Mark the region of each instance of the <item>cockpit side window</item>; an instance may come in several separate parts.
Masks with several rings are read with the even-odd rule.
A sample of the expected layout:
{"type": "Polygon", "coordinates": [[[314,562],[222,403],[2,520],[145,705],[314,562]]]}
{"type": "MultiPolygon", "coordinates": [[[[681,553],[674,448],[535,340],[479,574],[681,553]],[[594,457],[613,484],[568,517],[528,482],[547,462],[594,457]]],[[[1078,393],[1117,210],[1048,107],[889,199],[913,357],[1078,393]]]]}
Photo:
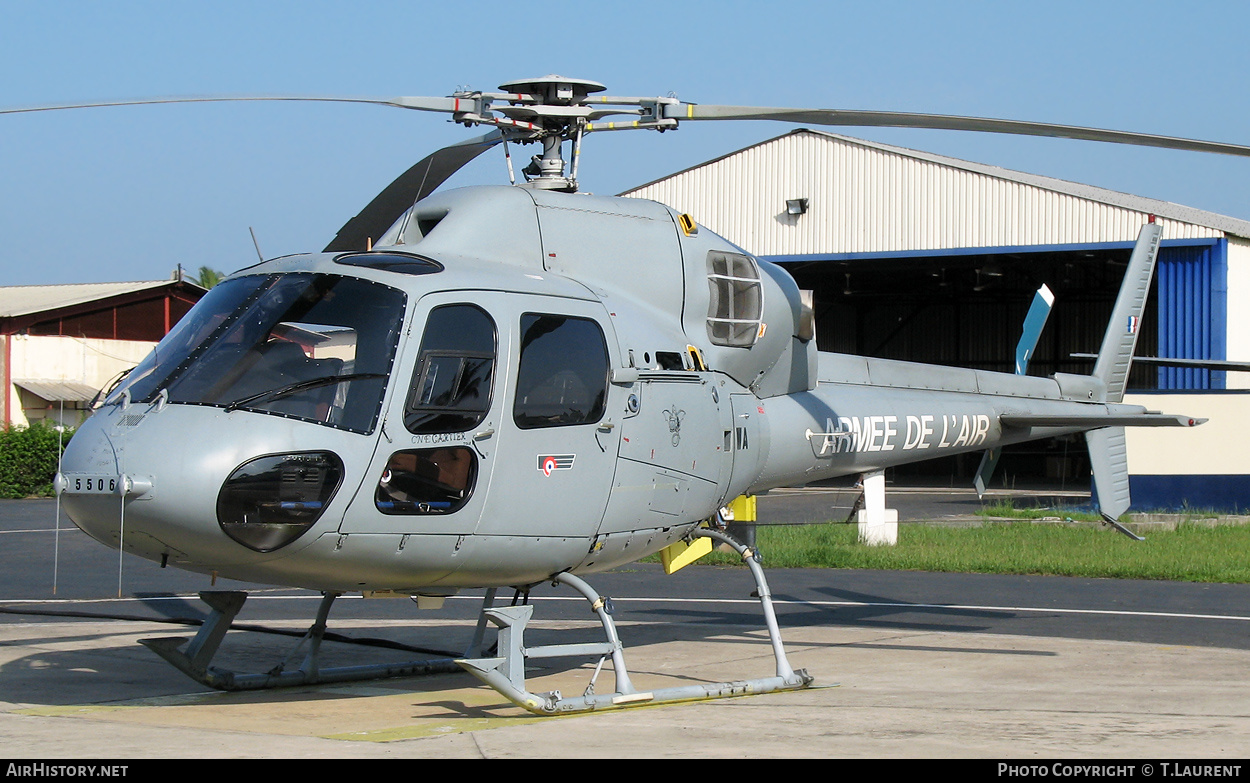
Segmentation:
{"type": "Polygon", "coordinates": [[[762,321],[762,288],[759,269],[754,260],[746,255],[714,251],[708,253],[708,275],[710,299],[707,320],[708,337],[713,344],[734,347],[751,347],[758,338],[762,321]]]}
{"type": "Polygon", "coordinates": [[[443,448],[401,450],[392,455],[379,481],[375,494],[375,505],[382,513],[390,515],[417,514],[451,514],[464,506],[471,496],[477,477],[477,459],[472,449],[460,445],[443,448]]]}
{"type": "Polygon", "coordinates": [[[513,419],[522,430],[599,422],[605,412],[608,383],[609,359],[604,335],[600,326],[592,319],[560,315],[524,314],[521,319],[522,336],[513,419]]]}
{"type": "Polygon", "coordinates": [[[497,344],[496,325],[487,313],[475,305],[457,304],[437,307],[430,312],[404,410],[405,427],[413,434],[462,432],[477,426],[485,417],[490,406],[497,344]]]}

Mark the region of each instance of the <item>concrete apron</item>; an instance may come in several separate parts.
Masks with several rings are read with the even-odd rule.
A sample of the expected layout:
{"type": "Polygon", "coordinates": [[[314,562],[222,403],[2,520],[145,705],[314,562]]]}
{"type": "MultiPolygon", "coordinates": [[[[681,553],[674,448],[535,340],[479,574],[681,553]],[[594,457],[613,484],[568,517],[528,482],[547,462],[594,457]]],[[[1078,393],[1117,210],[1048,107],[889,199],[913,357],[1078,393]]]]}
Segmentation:
{"type": "MultiPolygon", "coordinates": [[[[791,663],[817,677],[812,689],[712,701],[626,709],[572,717],[535,717],[464,674],[245,693],[206,692],[137,643],[138,638],[169,634],[169,626],[143,622],[75,622],[0,625],[0,752],[11,758],[55,758],[386,757],[458,758],[707,757],[1243,758],[1250,745],[1250,651],[969,633],[828,627],[786,628],[784,634],[791,663]]],[[[665,626],[621,623],[631,675],[638,687],[651,688],[767,675],[774,664],[766,633],[707,626],[696,641],[667,641],[665,626]]],[[[292,640],[268,635],[231,633],[224,648],[240,668],[268,667],[291,650],[292,640]]],[[[552,660],[528,674],[535,689],[581,693],[595,662],[552,660]]],[[[359,663],[382,659],[393,652],[327,642],[327,654],[359,663]]],[[[402,622],[434,642],[440,622],[402,622]]],[[[590,623],[550,623],[552,630],[590,623]]],[[[335,630],[368,635],[342,623],[335,630]]]]}

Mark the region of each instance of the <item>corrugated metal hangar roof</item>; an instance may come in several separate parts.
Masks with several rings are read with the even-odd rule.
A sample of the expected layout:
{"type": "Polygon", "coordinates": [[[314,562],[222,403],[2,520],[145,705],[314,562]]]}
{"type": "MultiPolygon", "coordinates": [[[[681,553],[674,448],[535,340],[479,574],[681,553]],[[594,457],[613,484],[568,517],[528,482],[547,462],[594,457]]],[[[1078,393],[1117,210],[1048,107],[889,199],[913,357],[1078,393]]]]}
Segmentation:
{"type": "Polygon", "coordinates": [[[1165,219],[1165,239],[1250,238],[1250,221],[1091,186],[819,131],[800,129],[687,169],[621,194],[656,200],[693,215],[697,221],[760,256],[776,256],[1131,242],[1150,213],[1165,219]],[[808,215],[786,215],[785,201],[808,198],[808,215]]]}

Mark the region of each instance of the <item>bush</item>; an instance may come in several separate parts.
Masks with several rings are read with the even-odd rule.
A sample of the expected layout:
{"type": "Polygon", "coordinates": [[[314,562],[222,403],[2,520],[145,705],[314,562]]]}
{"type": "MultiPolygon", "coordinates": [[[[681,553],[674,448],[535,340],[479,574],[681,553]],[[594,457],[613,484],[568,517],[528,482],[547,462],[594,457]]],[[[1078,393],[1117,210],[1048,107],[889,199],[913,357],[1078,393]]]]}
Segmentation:
{"type": "Polygon", "coordinates": [[[51,483],[57,471],[60,452],[57,443],[67,444],[74,431],[67,429],[64,434],[58,432],[55,427],[39,422],[27,427],[9,425],[0,430],[0,498],[21,498],[33,496],[51,496],[53,492],[51,483]]]}

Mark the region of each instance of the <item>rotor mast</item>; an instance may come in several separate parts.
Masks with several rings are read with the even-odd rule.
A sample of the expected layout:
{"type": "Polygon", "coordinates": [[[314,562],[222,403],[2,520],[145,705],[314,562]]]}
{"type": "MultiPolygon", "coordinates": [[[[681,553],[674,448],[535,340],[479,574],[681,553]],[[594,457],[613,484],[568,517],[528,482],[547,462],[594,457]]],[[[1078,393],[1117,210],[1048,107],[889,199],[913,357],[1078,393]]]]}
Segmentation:
{"type": "Polygon", "coordinates": [[[590,94],[605,91],[605,86],[597,82],[550,75],[535,79],[524,79],[503,84],[499,87],[516,97],[506,105],[491,108],[513,120],[527,121],[541,128],[542,154],[533,156],[530,163],[521,171],[527,178],[526,186],[538,189],[571,192],[577,191],[576,167],[566,176],[563,149],[565,141],[573,141],[572,155],[575,165],[579,151],[582,135],[587,119],[585,102],[590,94]]]}
{"type": "Polygon", "coordinates": [[[542,154],[533,156],[530,163],[522,170],[527,179],[523,187],[568,192],[577,191],[577,162],[583,136],[588,131],[644,128],[662,130],[677,127],[676,120],[663,117],[660,103],[677,103],[676,99],[653,99],[589,96],[606,90],[605,86],[597,82],[554,75],[513,81],[499,86],[507,93],[457,92],[452,97],[456,102],[453,120],[467,125],[486,124],[499,127],[504,140],[525,143],[540,141],[543,146],[542,154]],[[638,119],[625,122],[591,123],[602,118],[620,114],[633,115],[638,119]],[[566,174],[564,142],[571,142],[572,169],[566,174]]]}

